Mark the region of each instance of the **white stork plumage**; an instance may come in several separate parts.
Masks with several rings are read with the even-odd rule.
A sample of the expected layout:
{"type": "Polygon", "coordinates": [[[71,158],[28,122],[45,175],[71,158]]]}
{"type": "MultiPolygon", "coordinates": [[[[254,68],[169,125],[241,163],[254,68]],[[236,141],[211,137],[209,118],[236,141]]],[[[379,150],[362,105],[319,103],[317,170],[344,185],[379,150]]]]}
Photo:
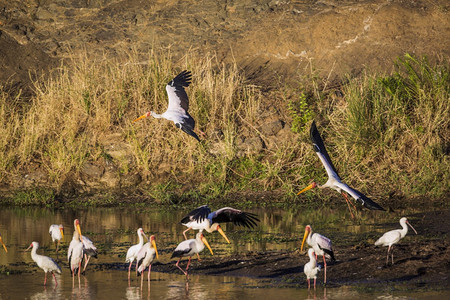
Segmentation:
{"type": "Polygon", "coordinates": [[[166,93],[167,91],[169,101],[167,110],[163,114],[158,114],[152,111],[146,113],[133,121],[134,122],[150,116],[157,118],[164,118],[170,121],[173,121],[176,127],[179,128],[199,141],[200,141],[198,135],[194,131],[195,121],[188,112],[189,106],[189,100],[184,87],[188,87],[191,82],[191,72],[184,70],[169,82],[166,86],[166,93]]]}
{"type": "MultiPolygon", "coordinates": [[[[137,234],[139,239],[139,243],[130,247],[127,252],[126,257],[126,261],[124,262],[129,262],[128,273],[128,280],[130,280],[130,274],[132,262],[135,260],[139,252],[142,248],[144,244],[144,236],[148,241],[148,239],[145,233],[142,228],[137,229],[137,234]]],[[[136,261],[136,273],[137,271],[137,267],[138,261],[136,261]]]]}
{"type": "Polygon", "coordinates": [[[323,235],[317,233],[313,233],[310,225],[305,226],[305,233],[302,242],[301,247],[301,251],[303,251],[305,240],[308,245],[312,247],[316,256],[322,256],[324,263],[324,283],[326,283],[326,270],[327,266],[326,261],[326,257],[331,258],[334,262],[335,259],[331,240],[323,235]]]}
{"type": "Polygon", "coordinates": [[[83,252],[85,260],[85,263],[83,269],[83,271],[84,273],[89,262],[91,257],[93,257],[97,258],[97,254],[98,255],[97,249],[91,240],[85,236],[83,236],[82,235],[81,240],[83,244],[83,252]]]}
{"type": "Polygon", "coordinates": [[[205,244],[213,256],[214,255],[212,250],[209,244],[206,239],[201,232],[198,232],[195,239],[184,240],[177,246],[172,255],[171,258],[175,257],[179,257],[178,262],[177,260],[176,267],[179,268],[187,277],[188,273],[188,270],[192,256],[199,253],[204,250],[205,244]],[[187,265],[186,270],[184,270],[178,265],[182,257],[186,257],[189,256],[189,259],[187,265]]]}
{"type": "Polygon", "coordinates": [[[59,245],[60,241],[64,238],[64,226],[61,224],[59,225],[55,224],[54,224],[49,227],[49,233],[51,236],[52,240],[56,247],[56,251],[57,253],[59,249],[59,245]]]}
{"type": "Polygon", "coordinates": [[[308,287],[309,290],[310,288],[310,279],[314,279],[314,289],[316,289],[316,283],[317,273],[318,273],[320,269],[317,265],[314,249],[313,248],[309,248],[308,250],[308,254],[310,261],[304,265],[304,272],[307,277],[308,287]]]}
{"type": "Polygon", "coordinates": [[[68,254],[68,261],[73,277],[75,274],[78,270],[78,276],[80,276],[81,270],[81,265],[83,258],[83,244],[81,240],[82,235],[78,219],[74,219],[74,231],[72,240],[69,246],[67,256],[68,254]]]}
{"type": "Polygon", "coordinates": [[[3,241],[1,234],[0,235],[0,242],[2,245],[6,253],[8,252],[7,248],[3,241]]]}
{"type": "Polygon", "coordinates": [[[186,239],[186,232],[192,229],[201,231],[205,230],[210,233],[217,231],[223,236],[228,243],[231,243],[220,226],[219,223],[233,222],[233,224],[243,226],[249,228],[253,228],[259,220],[255,214],[250,213],[229,207],[222,208],[213,212],[211,210],[207,205],[203,205],[189,212],[179,223],[189,228],[182,233],[186,239]]]}
{"type": "Polygon", "coordinates": [[[393,257],[393,245],[397,243],[403,238],[405,237],[408,231],[408,225],[411,227],[416,234],[417,236],[417,232],[408,221],[406,217],[402,217],[400,220],[400,224],[402,227],[402,229],[398,229],[389,231],[383,234],[375,243],[376,246],[388,246],[386,265],[388,265],[389,252],[391,251],[392,259],[392,264],[394,264],[393,257]]]}
{"type": "MultiPolygon", "coordinates": [[[[355,200],[355,201],[360,203],[367,208],[373,210],[384,210],[382,207],[366,196],[360,192],[350,187],[346,184],[342,182],[326,150],[325,146],[316,125],[314,120],[310,129],[310,137],[312,141],[314,150],[318,156],[320,160],[324,166],[328,175],[328,179],[326,183],[322,185],[320,185],[314,182],[296,194],[299,195],[308,190],[316,187],[323,188],[329,188],[333,189],[337,191],[343,195],[348,205],[348,207],[353,218],[355,218],[351,210],[350,206],[350,202],[348,198],[346,193],[350,194],[355,200]]],[[[356,211],[356,207],[354,206],[354,207],[356,211]]]]}
{"type": "Polygon", "coordinates": [[[150,281],[151,271],[152,262],[153,262],[155,258],[159,260],[159,257],[155,240],[155,236],[151,235],[148,242],[144,245],[142,247],[139,252],[138,252],[136,257],[137,263],[137,271],[141,276],[141,286],[142,288],[143,280],[143,276],[145,272],[145,270],[148,266],[148,281],[150,281]]]}
{"type": "Polygon", "coordinates": [[[51,272],[55,281],[55,285],[57,286],[58,285],[57,280],[54,273],[57,272],[55,273],[61,274],[61,269],[58,265],[52,258],[42,255],[40,255],[36,253],[38,248],[39,248],[39,243],[34,241],[30,244],[30,246],[25,250],[30,250],[28,249],[32,248],[31,255],[32,259],[35,261],[39,268],[43,269],[45,273],[44,287],[46,285],[47,279],[47,272],[51,272]]]}

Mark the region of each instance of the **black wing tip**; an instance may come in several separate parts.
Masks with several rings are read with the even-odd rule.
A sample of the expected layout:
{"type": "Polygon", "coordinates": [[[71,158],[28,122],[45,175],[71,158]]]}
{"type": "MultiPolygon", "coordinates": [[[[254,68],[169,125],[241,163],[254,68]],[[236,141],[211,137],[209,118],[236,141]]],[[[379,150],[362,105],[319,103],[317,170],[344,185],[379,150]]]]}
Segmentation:
{"type": "Polygon", "coordinates": [[[177,257],[181,257],[186,253],[190,251],[185,252],[187,251],[183,251],[177,250],[178,251],[174,251],[171,256],[171,258],[177,257]]]}
{"type": "Polygon", "coordinates": [[[371,199],[366,196],[360,192],[358,190],[357,192],[361,194],[361,198],[357,199],[362,205],[368,209],[373,210],[378,210],[385,211],[385,209],[371,199]]]}
{"type": "Polygon", "coordinates": [[[169,83],[169,85],[174,86],[182,86],[187,87],[190,85],[192,77],[192,75],[191,71],[184,70],[181,72],[174,78],[169,83]]]}

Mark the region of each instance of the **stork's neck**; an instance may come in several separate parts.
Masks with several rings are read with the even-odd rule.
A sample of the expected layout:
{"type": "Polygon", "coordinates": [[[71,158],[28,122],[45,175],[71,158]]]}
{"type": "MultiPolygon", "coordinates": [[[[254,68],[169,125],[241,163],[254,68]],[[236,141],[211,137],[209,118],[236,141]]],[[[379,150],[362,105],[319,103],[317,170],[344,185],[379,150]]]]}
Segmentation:
{"type": "Polygon", "coordinates": [[[209,223],[208,221],[208,225],[205,229],[208,233],[212,233],[215,229],[213,228],[217,228],[218,223],[217,225],[217,223],[211,224],[211,220],[210,222],[208,218],[209,223]]]}
{"type": "Polygon", "coordinates": [[[400,231],[401,236],[403,239],[406,235],[408,231],[408,227],[406,223],[406,221],[402,220],[400,223],[402,227],[402,229],[400,231]]]}
{"type": "Polygon", "coordinates": [[[308,252],[309,258],[310,258],[310,262],[315,262],[316,261],[315,256],[313,252],[308,252]]]}
{"type": "Polygon", "coordinates": [[[39,246],[33,246],[31,252],[31,257],[34,259],[35,258],[37,254],[37,250],[39,246]]]}
{"type": "Polygon", "coordinates": [[[139,240],[139,244],[141,247],[144,243],[143,235],[142,232],[139,232],[138,235],[139,240]]]}
{"type": "Polygon", "coordinates": [[[155,118],[163,118],[162,115],[163,114],[158,114],[152,111],[151,110],[150,115],[153,116],[155,118]]]}

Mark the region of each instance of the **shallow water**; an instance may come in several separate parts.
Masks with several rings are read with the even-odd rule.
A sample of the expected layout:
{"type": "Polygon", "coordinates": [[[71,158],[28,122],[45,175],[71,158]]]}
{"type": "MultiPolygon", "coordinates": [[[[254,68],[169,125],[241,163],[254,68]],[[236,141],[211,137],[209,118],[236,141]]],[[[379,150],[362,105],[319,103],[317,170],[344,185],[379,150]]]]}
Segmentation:
{"type": "MultiPolygon", "coordinates": [[[[191,275],[188,282],[183,275],[162,273],[153,271],[150,286],[145,279],[142,291],[139,283],[134,276],[129,287],[124,262],[127,248],[137,242],[136,229],[142,226],[147,234],[155,234],[160,255],[160,262],[170,262],[170,253],[182,239],[182,232],[185,228],[178,223],[186,212],[153,210],[127,209],[52,210],[39,208],[2,208],[0,218],[0,232],[8,248],[8,254],[0,248],[0,265],[4,265],[13,270],[22,270],[22,274],[0,275],[0,299],[139,299],[143,298],[164,299],[266,299],[270,297],[313,299],[354,299],[358,298],[369,299],[425,299],[446,297],[441,293],[389,293],[381,292],[377,294],[362,292],[350,287],[332,288],[318,288],[315,293],[303,288],[279,288],[267,287],[262,280],[240,277],[205,276],[191,275]],[[92,239],[100,249],[99,257],[94,263],[123,263],[123,267],[113,270],[96,271],[88,269],[85,276],[73,280],[66,264],[66,251],[73,233],[73,221],[75,217],[79,219],[83,233],[92,239]],[[32,241],[38,241],[41,246],[37,253],[50,256],[58,261],[63,270],[63,274],[57,276],[59,285],[55,288],[53,279],[49,273],[47,287],[43,286],[44,274],[31,259],[30,252],[25,250],[32,241]],[[65,236],[60,254],[56,255],[48,230],[50,225],[61,223],[65,225],[65,236]]],[[[231,245],[226,243],[219,234],[206,235],[216,254],[222,254],[240,252],[291,249],[299,247],[305,224],[313,224],[313,228],[330,236],[334,234],[347,234],[371,231],[384,232],[377,224],[385,221],[386,216],[376,213],[371,215],[369,220],[363,221],[364,225],[354,225],[354,222],[346,222],[349,218],[348,212],[323,209],[319,212],[294,210],[290,211],[261,209],[250,211],[258,215],[261,221],[257,228],[250,230],[230,225],[225,226],[225,232],[231,241],[231,245]]]]}

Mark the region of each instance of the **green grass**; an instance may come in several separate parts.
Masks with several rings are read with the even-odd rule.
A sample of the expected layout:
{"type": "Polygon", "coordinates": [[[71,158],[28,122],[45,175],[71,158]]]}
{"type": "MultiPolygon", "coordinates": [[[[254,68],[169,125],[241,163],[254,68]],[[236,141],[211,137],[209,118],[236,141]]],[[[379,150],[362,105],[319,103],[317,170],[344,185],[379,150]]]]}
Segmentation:
{"type": "MultiPolygon", "coordinates": [[[[53,191],[39,198],[34,192],[19,192],[12,198],[14,203],[25,205],[33,203],[49,205],[67,184],[79,177],[86,162],[102,162],[116,166],[116,175],[120,177],[138,173],[145,184],[139,187],[143,195],[163,204],[176,205],[213,201],[244,192],[278,191],[282,202],[302,201],[310,204],[319,196],[326,201],[334,194],[323,191],[307,193],[298,199],[294,194],[313,180],[326,181],[326,174],[312,148],[309,138],[309,125],[315,119],[331,157],[340,174],[347,183],[376,198],[384,198],[393,193],[397,196],[438,198],[448,194],[449,170],[448,150],[449,140],[449,66],[446,60],[432,66],[425,58],[415,58],[407,54],[395,61],[395,71],[390,74],[364,73],[332,88],[313,74],[303,78],[300,87],[284,86],[264,94],[259,87],[250,84],[234,65],[226,66],[217,62],[214,56],[197,58],[190,54],[176,64],[170,54],[152,51],[144,64],[133,51],[123,59],[107,59],[92,61],[86,57],[74,57],[72,62],[62,65],[53,80],[35,82],[35,95],[30,102],[23,101],[21,93],[14,96],[3,86],[0,91],[0,182],[7,182],[11,176],[22,176],[38,163],[51,181],[41,189],[53,191]],[[183,68],[193,72],[193,82],[187,89],[190,100],[190,112],[197,122],[196,126],[208,134],[201,144],[178,130],[168,121],[149,118],[136,123],[131,121],[149,110],[163,112],[167,104],[165,84],[183,68]],[[264,136],[259,129],[262,122],[260,116],[266,103],[280,108],[291,134],[283,139],[264,136]],[[257,152],[239,148],[239,139],[248,136],[258,137],[269,146],[257,152]],[[120,156],[112,156],[107,148],[109,142],[128,146],[120,156]]],[[[94,199],[85,205],[112,205],[120,199],[109,195],[98,201],[94,199]]],[[[40,190],[39,186],[29,190],[40,190]]]]}

